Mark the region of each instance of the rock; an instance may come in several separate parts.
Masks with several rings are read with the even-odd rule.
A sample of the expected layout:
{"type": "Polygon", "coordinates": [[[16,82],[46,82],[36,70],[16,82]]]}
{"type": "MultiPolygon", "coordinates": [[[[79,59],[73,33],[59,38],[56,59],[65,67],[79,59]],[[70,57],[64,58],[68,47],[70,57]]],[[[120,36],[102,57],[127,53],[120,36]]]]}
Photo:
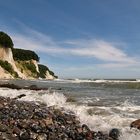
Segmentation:
{"type": "Polygon", "coordinates": [[[25,130],[25,132],[21,132],[20,135],[20,140],[26,140],[30,139],[30,137],[29,132],[28,134],[25,130]]]}
{"type": "Polygon", "coordinates": [[[14,127],[13,130],[13,134],[20,135],[20,131],[21,132],[19,128],[18,127],[14,127]]]}
{"type": "Polygon", "coordinates": [[[37,90],[35,91],[42,90],[48,90],[48,88],[40,88],[36,85],[32,85],[28,87],[24,87],[24,89],[37,90]]]}
{"type": "Polygon", "coordinates": [[[82,131],[83,133],[87,133],[89,130],[90,132],[90,130],[87,125],[83,124],[82,127],[82,131]]]}
{"type": "Polygon", "coordinates": [[[91,131],[90,131],[86,133],[86,138],[87,140],[91,140],[93,136],[91,131]]]}
{"type": "Polygon", "coordinates": [[[35,90],[38,89],[37,85],[32,85],[28,87],[27,88],[31,90],[35,90]]]}
{"type": "Polygon", "coordinates": [[[0,110],[4,108],[4,106],[1,102],[0,105],[0,110]]]}
{"type": "Polygon", "coordinates": [[[31,128],[35,133],[38,133],[42,131],[42,128],[37,124],[33,124],[32,123],[31,128]]]}
{"type": "Polygon", "coordinates": [[[130,125],[131,128],[136,128],[140,130],[140,119],[133,121],[130,125]]]}
{"type": "Polygon", "coordinates": [[[1,84],[0,87],[4,87],[12,89],[18,89],[16,90],[22,89],[22,88],[16,85],[8,83],[4,84],[1,84]]]}
{"type": "Polygon", "coordinates": [[[3,124],[0,124],[0,132],[6,132],[7,130],[7,126],[3,124]]]}
{"type": "Polygon", "coordinates": [[[21,94],[21,95],[16,96],[18,97],[13,98],[13,99],[17,100],[15,99],[19,99],[26,96],[25,94],[21,94]]]}
{"type": "Polygon", "coordinates": [[[83,130],[82,127],[78,127],[77,129],[78,133],[82,133],[83,130]]]}
{"type": "Polygon", "coordinates": [[[26,129],[28,126],[29,125],[28,122],[23,121],[19,121],[17,124],[17,126],[21,129],[26,129]]]}
{"type": "Polygon", "coordinates": [[[8,134],[4,132],[4,134],[3,132],[0,138],[0,140],[18,140],[18,138],[13,136],[10,134],[8,134]]]}
{"type": "Polygon", "coordinates": [[[48,118],[43,120],[46,126],[53,124],[53,122],[52,118],[48,118]]]}
{"type": "Polygon", "coordinates": [[[37,136],[36,140],[47,140],[47,135],[45,134],[41,134],[37,136]]]}
{"type": "Polygon", "coordinates": [[[120,135],[120,131],[116,128],[112,128],[114,129],[110,130],[109,135],[109,137],[113,138],[113,140],[119,140],[120,135]]]}
{"type": "Polygon", "coordinates": [[[31,140],[32,139],[36,139],[38,135],[37,133],[31,132],[30,135],[31,140]]]}

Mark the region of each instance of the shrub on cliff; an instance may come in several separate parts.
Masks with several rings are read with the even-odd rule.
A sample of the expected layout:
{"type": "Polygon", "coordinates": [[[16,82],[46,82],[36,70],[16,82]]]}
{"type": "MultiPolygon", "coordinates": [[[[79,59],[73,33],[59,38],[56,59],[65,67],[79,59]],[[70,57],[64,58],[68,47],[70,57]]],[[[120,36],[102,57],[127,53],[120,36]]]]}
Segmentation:
{"type": "Polygon", "coordinates": [[[29,62],[26,62],[23,64],[24,68],[29,70],[33,73],[37,74],[36,66],[31,62],[27,63],[29,62]]]}
{"type": "Polygon", "coordinates": [[[18,78],[19,77],[17,73],[18,72],[15,72],[11,64],[9,63],[7,62],[9,61],[4,61],[0,60],[0,66],[5,70],[15,77],[16,78],[18,78]]]}
{"type": "Polygon", "coordinates": [[[53,76],[56,78],[57,78],[59,77],[55,76],[54,72],[51,71],[47,66],[40,64],[38,65],[39,69],[39,73],[40,71],[39,76],[39,77],[44,78],[46,78],[46,71],[47,71],[53,76]]]}
{"type": "Polygon", "coordinates": [[[12,49],[13,55],[14,60],[27,61],[32,59],[38,61],[39,61],[39,57],[38,56],[34,51],[21,49],[14,48],[12,49]]]}
{"type": "Polygon", "coordinates": [[[49,68],[43,65],[39,64],[38,66],[39,68],[39,73],[40,71],[39,76],[39,77],[44,78],[46,78],[46,72],[48,69],[49,68]]]}
{"type": "Polygon", "coordinates": [[[2,46],[8,48],[13,48],[14,45],[12,40],[10,36],[5,33],[1,31],[0,32],[0,46],[2,46]]]}

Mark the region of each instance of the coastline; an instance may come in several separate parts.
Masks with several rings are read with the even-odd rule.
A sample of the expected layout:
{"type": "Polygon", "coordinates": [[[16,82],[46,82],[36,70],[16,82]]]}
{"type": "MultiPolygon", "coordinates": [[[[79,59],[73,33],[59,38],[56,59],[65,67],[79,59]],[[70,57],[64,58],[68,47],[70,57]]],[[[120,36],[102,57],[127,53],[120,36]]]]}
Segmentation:
{"type": "MultiPolygon", "coordinates": [[[[138,115],[133,118],[121,117],[116,120],[116,117],[120,114],[113,115],[109,112],[115,110],[122,111],[122,109],[126,109],[137,111],[137,106],[136,108],[129,106],[131,104],[127,104],[121,105],[119,110],[119,106],[113,107],[106,105],[110,99],[104,102],[106,104],[103,104],[103,100],[100,100],[100,98],[92,98],[94,103],[89,102],[85,104],[88,98],[83,98],[84,100],[80,99],[81,103],[75,97],[71,96],[69,91],[63,92],[67,89],[68,85],[71,87],[71,91],[76,88],[75,94],[81,98],[81,93],[84,92],[83,87],[89,86],[88,89],[89,90],[91,85],[88,83],[80,84],[76,83],[65,83],[50,81],[45,81],[39,82],[22,80],[14,81],[9,81],[5,80],[1,82],[0,90],[1,94],[0,100],[0,104],[2,104],[2,108],[0,112],[3,115],[7,115],[4,121],[0,119],[2,126],[7,120],[7,129],[11,131],[10,134],[10,140],[15,139],[24,140],[24,138],[20,138],[22,133],[27,131],[26,136],[32,136],[32,132],[35,136],[34,138],[29,138],[29,140],[58,140],[100,140],[123,140],[130,136],[130,140],[139,137],[139,130],[131,129],[130,128],[132,122],[139,118],[138,115]],[[2,110],[10,110],[17,115],[24,116],[25,112],[25,118],[19,119],[21,118],[12,119],[15,123],[13,126],[9,124],[9,118],[11,121],[11,117],[9,111],[7,114],[2,110]],[[37,128],[42,129],[41,132],[34,132],[31,126],[30,122],[37,124],[37,128]],[[35,119],[31,117],[37,112],[36,111],[47,117],[42,119],[41,116],[35,119]],[[22,128],[16,124],[20,122],[25,123],[27,119],[27,128],[22,128]],[[41,124],[45,124],[44,119],[48,121],[51,119],[51,124],[49,124],[49,129],[46,125],[42,128],[41,124]],[[19,130],[20,128],[20,133],[17,134],[13,134],[13,129],[15,125],[19,130]],[[63,135],[64,137],[59,139],[56,135],[63,135]],[[2,99],[5,99],[4,104],[2,99]],[[120,121],[123,124],[119,125],[120,121]],[[111,126],[107,124],[112,123],[111,126]],[[39,122],[43,120],[43,123],[39,122]],[[48,136],[52,134],[54,136],[48,136]],[[77,87],[80,85],[82,87],[77,87]],[[29,118],[26,116],[30,116],[29,118]],[[59,133],[59,129],[61,129],[59,133]],[[53,137],[55,138],[48,138],[53,137]]],[[[113,89],[110,95],[115,92],[114,86],[111,88],[103,88],[103,89],[108,91],[113,89]]],[[[9,134],[9,132],[0,132],[1,136],[9,134]]],[[[120,91],[126,91],[121,88],[120,91]]],[[[128,112],[128,115],[131,115],[131,112],[128,112]]],[[[132,90],[129,91],[136,91],[138,90],[132,90]]],[[[87,95],[87,92],[84,94],[87,95]]],[[[90,92],[94,92],[93,90],[90,92]]],[[[125,90],[128,92],[129,90],[125,90]]],[[[113,101],[113,105],[115,104],[113,101]]],[[[102,88],[101,89],[102,94],[102,88]]]]}
{"type": "Polygon", "coordinates": [[[0,96],[0,130],[1,136],[0,134],[0,139],[21,140],[29,140],[27,139],[37,140],[84,140],[82,139],[89,140],[95,140],[99,139],[106,140],[112,140],[114,139],[108,136],[112,134],[105,134],[102,132],[98,132],[90,130],[87,125],[83,124],[80,124],[80,122],[77,117],[72,113],[74,112],[67,112],[62,108],[58,108],[54,106],[48,107],[44,104],[32,102],[20,101],[19,102],[16,98],[12,99],[0,96]]]}

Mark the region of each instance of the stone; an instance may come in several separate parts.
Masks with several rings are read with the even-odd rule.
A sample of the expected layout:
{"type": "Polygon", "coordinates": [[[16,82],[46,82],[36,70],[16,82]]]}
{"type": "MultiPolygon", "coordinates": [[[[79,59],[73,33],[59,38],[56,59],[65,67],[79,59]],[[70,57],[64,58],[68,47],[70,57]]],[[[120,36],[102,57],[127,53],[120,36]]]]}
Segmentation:
{"type": "Polygon", "coordinates": [[[3,124],[0,124],[0,132],[6,132],[7,130],[7,126],[3,124]]]}
{"type": "Polygon", "coordinates": [[[43,122],[44,122],[46,126],[53,124],[53,122],[52,118],[46,118],[48,119],[44,119],[43,122]]]}
{"type": "Polygon", "coordinates": [[[83,124],[82,127],[82,131],[83,133],[87,133],[89,130],[90,132],[90,130],[87,125],[83,124]]]}
{"type": "Polygon", "coordinates": [[[47,135],[45,134],[41,134],[37,136],[36,140],[47,140],[47,135]]]}
{"type": "Polygon", "coordinates": [[[18,140],[18,138],[13,136],[10,134],[8,134],[4,132],[3,134],[2,132],[2,134],[0,138],[2,138],[0,140],[18,140]]]}
{"type": "Polygon", "coordinates": [[[13,99],[17,100],[15,99],[19,99],[26,96],[25,94],[21,94],[21,95],[16,96],[18,97],[13,98],[13,99]]]}
{"type": "Polygon", "coordinates": [[[17,127],[14,127],[13,130],[13,134],[20,135],[21,130],[17,127]]]}
{"type": "Polygon", "coordinates": [[[30,138],[32,139],[36,139],[38,135],[37,133],[31,132],[30,133],[30,138]]]}
{"type": "Polygon", "coordinates": [[[116,128],[112,128],[114,129],[111,129],[109,133],[109,137],[113,138],[113,140],[119,140],[120,135],[120,131],[116,128]]]}
{"type": "Polygon", "coordinates": [[[82,131],[83,131],[81,127],[78,127],[77,129],[78,133],[82,133],[82,131]]]}
{"type": "Polygon", "coordinates": [[[26,140],[30,139],[30,137],[29,132],[28,134],[25,130],[25,132],[21,132],[20,135],[20,140],[26,140]]]}
{"type": "Polygon", "coordinates": [[[42,131],[42,128],[37,124],[33,124],[32,123],[31,128],[34,132],[38,133],[42,131]]]}
{"type": "Polygon", "coordinates": [[[130,125],[131,128],[136,128],[140,130],[140,119],[133,121],[130,125]]]}

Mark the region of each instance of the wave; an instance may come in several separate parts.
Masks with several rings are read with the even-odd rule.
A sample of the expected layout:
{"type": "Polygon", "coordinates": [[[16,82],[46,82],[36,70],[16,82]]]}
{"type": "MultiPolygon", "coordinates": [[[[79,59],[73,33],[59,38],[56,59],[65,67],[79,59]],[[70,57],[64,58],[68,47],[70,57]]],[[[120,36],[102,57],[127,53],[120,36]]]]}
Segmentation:
{"type": "Polygon", "coordinates": [[[127,100],[126,102],[119,106],[114,107],[96,106],[92,106],[80,105],[68,102],[67,103],[67,98],[64,94],[55,92],[47,91],[41,91],[21,90],[16,90],[4,88],[0,89],[1,96],[3,96],[13,98],[17,97],[17,96],[22,94],[26,94],[26,96],[18,100],[31,101],[33,101],[37,103],[40,102],[44,103],[48,106],[53,106],[62,107],[67,111],[71,111],[75,113],[75,114],[79,119],[81,123],[82,124],[86,124],[94,131],[110,131],[110,129],[115,128],[121,129],[122,134],[120,138],[120,140],[139,140],[140,138],[140,134],[133,129],[131,131],[129,126],[132,121],[136,120],[138,116],[135,116],[135,110],[136,112],[140,110],[140,106],[137,106],[131,103],[127,100]]]}
{"type": "Polygon", "coordinates": [[[125,80],[121,79],[122,80],[116,79],[117,80],[109,79],[111,80],[103,79],[98,79],[96,80],[92,79],[94,80],[84,79],[80,79],[76,78],[74,79],[56,79],[53,81],[64,82],[68,82],[72,83],[70,82],[75,83],[91,83],[89,82],[96,83],[139,83],[140,81],[139,79],[123,79],[125,80]]]}

